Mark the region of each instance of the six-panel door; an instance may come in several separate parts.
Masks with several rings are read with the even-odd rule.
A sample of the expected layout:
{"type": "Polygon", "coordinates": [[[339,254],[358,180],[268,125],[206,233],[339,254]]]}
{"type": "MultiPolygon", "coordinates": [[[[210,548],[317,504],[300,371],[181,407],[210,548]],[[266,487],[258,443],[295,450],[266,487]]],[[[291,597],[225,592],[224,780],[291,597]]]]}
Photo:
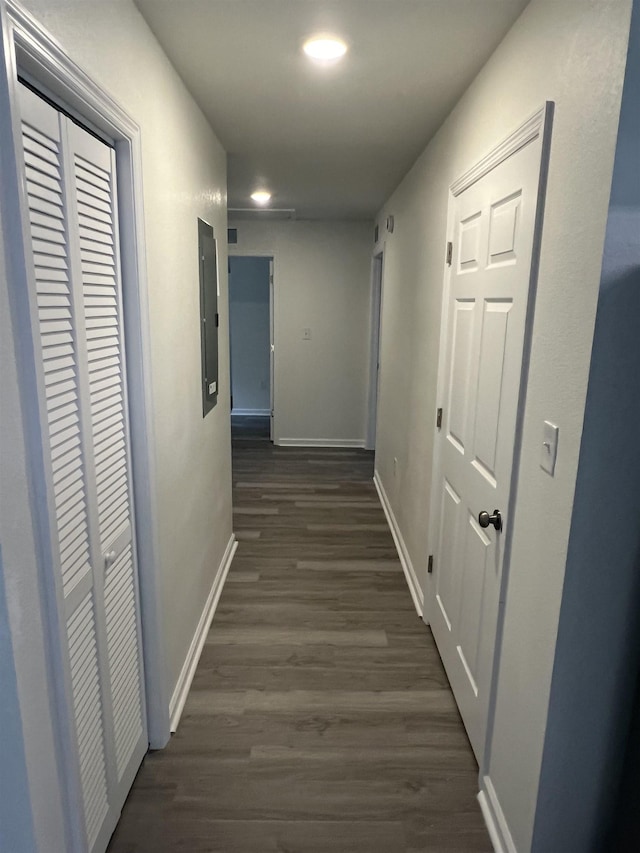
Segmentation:
{"type": "Polygon", "coordinates": [[[454,242],[446,335],[446,386],[442,429],[440,434],[439,497],[439,529],[435,560],[431,626],[476,756],[480,761],[484,742],[504,555],[505,534],[510,522],[509,509],[526,318],[529,297],[540,166],[541,148],[539,139],[529,143],[464,191],[455,201],[454,242]],[[479,525],[480,511],[491,513],[498,508],[503,518],[503,531],[479,525]]]}

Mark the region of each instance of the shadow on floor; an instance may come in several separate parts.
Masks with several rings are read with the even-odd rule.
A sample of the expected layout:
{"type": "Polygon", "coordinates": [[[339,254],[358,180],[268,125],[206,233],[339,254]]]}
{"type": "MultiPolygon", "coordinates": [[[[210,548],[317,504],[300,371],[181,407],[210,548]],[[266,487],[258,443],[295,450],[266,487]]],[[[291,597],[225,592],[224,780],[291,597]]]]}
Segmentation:
{"type": "Polygon", "coordinates": [[[244,416],[231,414],[231,431],[233,440],[251,439],[258,440],[269,440],[270,434],[270,418],[261,416],[244,416]]]}

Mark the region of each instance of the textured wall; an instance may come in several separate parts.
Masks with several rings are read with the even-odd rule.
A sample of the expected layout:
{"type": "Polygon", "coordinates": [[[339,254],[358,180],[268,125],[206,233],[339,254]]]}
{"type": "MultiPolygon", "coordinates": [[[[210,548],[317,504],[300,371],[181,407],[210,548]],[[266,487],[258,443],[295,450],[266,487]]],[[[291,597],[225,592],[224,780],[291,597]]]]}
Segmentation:
{"type": "MultiPolygon", "coordinates": [[[[553,845],[567,853],[617,848],[606,841],[624,755],[640,653],[640,470],[638,369],[640,357],[640,5],[636,1],[624,89],[594,337],[591,366],[549,710],[534,849],[543,853],[553,845]]],[[[636,783],[633,811],[637,814],[640,786],[636,783]]],[[[640,778],[640,761],[636,750],[635,778],[640,778]]],[[[635,721],[636,732],[640,731],[640,716],[635,721]]]]}
{"type": "Polygon", "coordinates": [[[234,222],[238,230],[238,252],[274,255],[275,365],[275,439],[364,442],[368,385],[368,351],[370,339],[370,275],[372,225],[367,222],[234,222]],[[311,329],[311,340],[303,340],[304,328],[311,329]]]}
{"type": "Polygon", "coordinates": [[[386,239],[379,413],[376,464],[417,572],[425,584],[427,555],[434,549],[426,535],[429,512],[448,185],[549,99],[556,103],[548,187],[518,483],[518,503],[513,520],[513,544],[497,690],[493,741],[487,768],[519,851],[530,848],[583,417],[631,7],[627,0],[595,0],[575,2],[532,0],[380,214],[395,215],[395,232],[386,239]],[[542,424],[548,418],[560,426],[560,444],[555,478],[543,473],[538,464],[542,424]],[[398,457],[398,475],[393,477],[393,458],[398,457]]]}

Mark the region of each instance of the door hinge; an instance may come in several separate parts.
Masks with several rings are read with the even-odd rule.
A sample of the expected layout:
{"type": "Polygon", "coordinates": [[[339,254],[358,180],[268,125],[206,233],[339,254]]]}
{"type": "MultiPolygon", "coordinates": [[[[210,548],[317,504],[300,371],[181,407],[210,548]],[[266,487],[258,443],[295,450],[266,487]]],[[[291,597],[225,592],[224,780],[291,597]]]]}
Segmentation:
{"type": "Polygon", "coordinates": [[[449,267],[452,263],[453,249],[453,244],[450,240],[448,243],[447,241],[446,258],[446,262],[449,267]]]}
{"type": "Polygon", "coordinates": [[[428,560],[428,574],[432,574],[433,572],[433,564],[434,560],[433,555],[429,555],[428,560]]]}
{"type": "Polygon", "coordinates": [[[218,327],[219,327],[219,313],[216,313],[215,316],[215,326],[218,327]]]}
{"type": "Polygon", "coordinates": [[[437,411],[436,423],[437,429],[441,429],[442,426],[443,410],[442,408],[438,408],[437,411]]]}

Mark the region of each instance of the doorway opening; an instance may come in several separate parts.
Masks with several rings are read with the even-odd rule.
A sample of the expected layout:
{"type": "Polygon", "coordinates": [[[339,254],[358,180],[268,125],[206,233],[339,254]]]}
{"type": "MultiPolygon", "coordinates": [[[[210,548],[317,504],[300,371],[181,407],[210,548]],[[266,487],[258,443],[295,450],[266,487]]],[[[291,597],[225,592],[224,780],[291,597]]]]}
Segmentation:
{"type": "Polygon", "coordinates": [[[274,440],[274,339],[273,330],[273,258],[268,256],[230,256],[229,261],[229,293],[232,435],[234,439],[274,440]]]}
{"type": "Polygon", "coordinates": [[[374,256],[372,261],[371,288],[371,327],[369,403],[368,408],[368,417],[366,449],[374,451],[376,442],[377,407],[379,384],[381,325],[381,313],[383,278],[384,256],[382,251],[374,256]]]}

